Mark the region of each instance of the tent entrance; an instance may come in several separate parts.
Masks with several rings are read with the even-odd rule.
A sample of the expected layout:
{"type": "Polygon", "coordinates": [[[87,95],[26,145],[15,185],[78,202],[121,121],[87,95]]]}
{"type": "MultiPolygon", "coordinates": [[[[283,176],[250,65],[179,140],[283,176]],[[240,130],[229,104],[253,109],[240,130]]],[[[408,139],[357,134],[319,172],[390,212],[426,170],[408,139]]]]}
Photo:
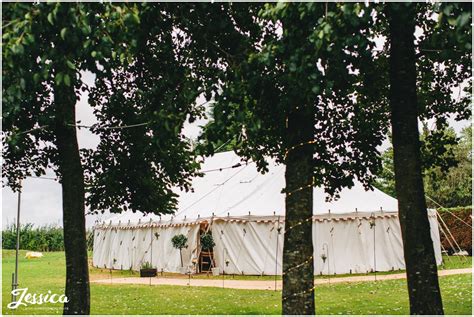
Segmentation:
{"type": "Polygon", "coordinates": [[[213,247],[213,241],[211,227],[208,223],[202,223],[199,231],[198,242],[198,262],[197,273],[210,273],[215,266],[213,247]]]}

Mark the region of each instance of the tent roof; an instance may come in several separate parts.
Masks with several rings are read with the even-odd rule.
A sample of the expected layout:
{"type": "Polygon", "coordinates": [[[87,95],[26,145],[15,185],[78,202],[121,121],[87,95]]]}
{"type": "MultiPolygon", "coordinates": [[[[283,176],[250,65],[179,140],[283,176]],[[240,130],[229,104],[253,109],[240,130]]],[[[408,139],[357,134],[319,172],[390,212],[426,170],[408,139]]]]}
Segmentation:
{"type": "MultiPolygon", "coordinates": [[[[206,158],[201,170],[205,172],[204,176],[195,178],[192,182],[193,192],[179,192],[179,198],[178,209],[174,216],[174,221],[184,220],[188,221],[216,216],[217,217],[238,217],[251,215],[260,217],[277,215],[284,216],[285,212],[285,196],[280,192],[285,186],[285,166],[276,164],[273,159],[269,159],[269,170],[265,175],[258,172],[255,163],[244,163],[233,151],[214,154],[216,155],[206,158]],[[238,167],[230,168],[240,163],[238,167]]],[[[326,203],[327,196],[322,188],[313,188],[313,214],[345,214],[355,212],[377,212],[381,209],[385,212],[394,212],[398,210],[397,200],[377,189],[366,191],[362,185],[356,181],[354,187],[341,190],[339,199],[326,203]]],[[[107,220],[113,224],[122,223],[138,223],[139,218],[141,223],[160,220],[160,216],[150,215],[144,216],[140,213],[127,212],[107,220]]],[[[162,216],[162,221],[171,220],[171,215],[162,216]]]]}

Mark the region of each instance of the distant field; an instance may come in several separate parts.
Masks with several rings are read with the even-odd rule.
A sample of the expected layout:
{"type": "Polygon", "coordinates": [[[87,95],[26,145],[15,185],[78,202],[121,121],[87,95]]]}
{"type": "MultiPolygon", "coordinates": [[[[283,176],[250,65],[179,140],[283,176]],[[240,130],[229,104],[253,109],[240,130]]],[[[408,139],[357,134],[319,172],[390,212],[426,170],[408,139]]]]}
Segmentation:
{"type": "MultiPolygon", "coordinates": [[[[91,314],[281,314],[281,292],[269,291],[242,290],[169,286],[121,285],[103,285],[91,284],[91,314]]],[[[391,280],[375,282],[345,283],[330,285],[321,285],[316,288],[316,305],[318,314],[408,314],[408,301],[405,280],[391,280]]],[[[45,253],[44,258],[31,260],[24,259],[25,251],[21,251],[19,281],[21,288],[28,287],[30,293],[45,293],[49,290],[59,294],[64,292],[65,269],[64,252],[45,253]]],[[[472,315],[472,275],[466,274],[442,277],[440,281],[446,314],[461,314],[472,315]]],[[[3,302],[2,313],[7,314],[61,314],[62,308],[61,304],[36,305],[22,307],[14,312],[5,306],[10,302],[11,274],[14,269],[14,251],[3,250],[2,295],[3,302]]],[[[445,260],[447,268],[472,267],[472,261],[469,256],[465,261],[452,258],[445,260]]],[[[91,269],[91,280],[110,276],[110,270],[91,269]]],[[[126,271],[112,271],[113,277],[134,275],[137,273],[126,271]]],[[[254,279],[271,277],[244,277],[254,279]]]]}

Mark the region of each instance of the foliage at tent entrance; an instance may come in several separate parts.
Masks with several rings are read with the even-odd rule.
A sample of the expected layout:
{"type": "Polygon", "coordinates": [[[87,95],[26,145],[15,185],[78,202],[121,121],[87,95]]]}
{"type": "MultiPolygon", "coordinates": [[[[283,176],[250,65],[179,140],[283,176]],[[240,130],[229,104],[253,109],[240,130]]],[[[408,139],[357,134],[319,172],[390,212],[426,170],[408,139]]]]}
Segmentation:
{"type": "Polygon", "coordinates": [[[206,233],[202,235],[201,234],[200,241],[202,248],[203,251],[211,251],[215,244],[212,234],[208,233],[206,233]]]}

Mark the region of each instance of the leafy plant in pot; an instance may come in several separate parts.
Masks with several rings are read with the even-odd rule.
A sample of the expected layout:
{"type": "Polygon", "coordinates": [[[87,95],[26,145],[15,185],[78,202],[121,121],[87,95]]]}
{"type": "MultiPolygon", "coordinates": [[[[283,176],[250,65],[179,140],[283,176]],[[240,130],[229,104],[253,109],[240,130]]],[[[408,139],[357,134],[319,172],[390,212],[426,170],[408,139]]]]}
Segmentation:
{"type": "Polygon", "coordinates": [[[203,251],[212,251],[212,250],[215,245],[215,241],[214,243],[213,237],[210,233],[206,233],[202,235],[201,234],[200,240],[201,246],[203,251]]]}
{"type": "Polygon", "coordinates": [[[140,270],[140,277],[153,277],[157,276],[157,269],[152,267],[151,263],[147,262],[144,262],[141,267],[140,270]]]}
{"type": "Polygon", "coordinates": [[[173,237],[171,241],[174,248],[179,249],[180,253],[181,267],[183,267],[182,250],[184,248],[188,248],[187,241],[188,240],[186,236],[182,234],[178,234],[173,237]]]}

